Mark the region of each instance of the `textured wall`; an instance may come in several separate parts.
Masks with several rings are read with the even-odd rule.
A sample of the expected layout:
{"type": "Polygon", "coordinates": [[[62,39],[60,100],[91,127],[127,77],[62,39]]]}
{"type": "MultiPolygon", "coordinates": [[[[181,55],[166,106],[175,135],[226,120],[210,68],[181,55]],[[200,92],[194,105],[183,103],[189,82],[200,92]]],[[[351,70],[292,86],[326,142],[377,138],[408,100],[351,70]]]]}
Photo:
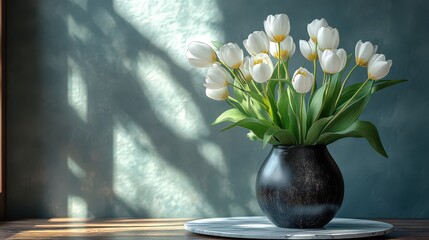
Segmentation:
{"type": "MultiPolygon", "coordinates": [[[[299,39],[307,39],[306,24],[315,18],[324,17],[340,31],[340,46],[351,52],[359,39],[372,41],[380,46],[379,50],[394,61],[390,77],[410,79],[405,83],[375,95],[361,119],[373,121],[378,128],[390,159],[384,159],[374,152],[363,139],[342,140],[329,146],[344,175],[346,190],[344,203],[338,215],[349,217],[429,218],[428,139],[429,106],[427,57],[429,53],[427,25],[429,5],[427,1],[238,1],[185,0],[181,1],[151,0],[142,1],[119,0],[63,1],[47,0],[29,1],[8,1],[7,36],[7,122],[7,184],[8,194],[7,209],[9,218],[67,216],[113,217],[118,216],[145,217],[184,217],[244,215],[260,214],[254,195],[253,185],[256,173],[269,149],[247,140],[244,130],[239,129],[218,133],[222,126],[210,127],[210,123],[227,105],[206,99],[202,85],[204,72],[186,65],[184,53],[188,42],[193,39],[214,39],[241,43],[251,31],[263,29],[263,21],[268,14],[287,13],[291,20],[291,34],[297,43],[299,39]]],[[[298,50],[291,64],[295,68],[306,63],[298,50]]]]}

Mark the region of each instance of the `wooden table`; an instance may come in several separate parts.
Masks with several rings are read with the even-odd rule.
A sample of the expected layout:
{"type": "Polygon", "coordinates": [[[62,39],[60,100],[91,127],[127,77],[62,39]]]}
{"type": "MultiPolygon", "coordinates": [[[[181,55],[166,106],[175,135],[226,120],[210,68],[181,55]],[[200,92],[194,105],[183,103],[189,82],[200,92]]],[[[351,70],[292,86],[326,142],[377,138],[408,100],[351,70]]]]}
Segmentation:
{"type": "MultiPolygon", "coordinates": [[[[209,237],[188,232],[184,229],[183,224],[192,219],[106,219],[102,220],[96,219],[84,219],[57,218],[46,220],[32,220],[0,222],[0,239],[104,239],[182,239],[227,239],[225,238],[209,237]]],[[[384,237],[370,239],[429,239],[429,220],[380,220],[393,224],[395,228],[394,232],[384,237]]]]}

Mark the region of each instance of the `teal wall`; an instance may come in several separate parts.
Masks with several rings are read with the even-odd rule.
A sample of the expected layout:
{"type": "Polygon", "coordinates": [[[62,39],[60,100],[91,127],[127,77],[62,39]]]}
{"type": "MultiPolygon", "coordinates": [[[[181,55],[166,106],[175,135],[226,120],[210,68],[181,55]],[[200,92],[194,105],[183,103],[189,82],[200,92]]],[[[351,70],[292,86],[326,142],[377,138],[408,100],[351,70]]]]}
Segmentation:
{"type": "MultiPolygon", "coordinates": [[[[221,126],[210,127],[210,123],[227,107],[225,103],[208,100],[204,93],[204,71],[192,68],[186,63],[185,52],[188,41],[196,39],[215,39],[220,41],[241,43],[251,31],[263,29],[263,21],[268,14],[287,13],[291,20],[291,33],[297,44],[299,39],[307,39],[306,24],[315,18],[323,17],[340,31],[340,46],[351,52],[359,39],[368,40],[380,46],[379,51],[394,61],[389,77],[410,79],[407,83],[386,90],[374,96],[362,118],[371,121],[377,126],[390,158],[384,159],[372,150],[363,139],[345,139],[328,146],[345,178],[345,199],[339,215],[345,217],[380,218],[429,218],[429,153],[428,126],[429,118],[428,43],[429,1],[361,1],[269,1],[185,0],[181,1],[149,0],[144,1],[116,0],[65,1],[43,0],[32,1],[14,0],[7,4],[7,183],[7,209],[9,218],[68,216],[113,217],[199,217],[251,215],[261,214],[256,202],[253,188],[256,174],[269,148],[262,149],[259,143],[247,141],[244,130],[238,129],[220,133],[221,126]]],[[[293,68],[307,64],[297,50],[291,64],[293,68]]],[[[365,77],[362,70],[356,77],[365,77]]]]}

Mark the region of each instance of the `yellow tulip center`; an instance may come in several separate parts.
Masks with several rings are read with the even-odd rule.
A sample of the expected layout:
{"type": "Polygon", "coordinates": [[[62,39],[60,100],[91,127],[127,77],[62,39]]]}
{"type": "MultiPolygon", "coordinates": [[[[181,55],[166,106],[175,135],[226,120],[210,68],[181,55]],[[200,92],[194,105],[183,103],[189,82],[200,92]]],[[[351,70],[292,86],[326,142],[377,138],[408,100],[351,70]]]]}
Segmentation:
{"type": "Polygon", "coordinates": [[[308,55],[308,59],[309,61],[313,61],[317,58],[317,54],[315,53],[310,53],[312,54],[308,55]]]}
{"type": "Polygon", "coordinates": [[[237,63],[232,66],[231,67],[231,68],[236,69],[238,69],[241,65],[243,63],[240,62],[238,63],[237,63]]]}
{"type": "Polygon", "coordinates": [[[360,58],[357,58],[356,60],[356,64],[360,66],[366,67],[368,64],[369,63],[364,60],[360,58]]]}
{"type": "Polygon", "coordinates": [[[282,34],[281,35],[277,35],[273,36],[274,41],[280,43],[278,42],[282,42],[286,37],[286,35],[282,34]]]}
{"type": "Polygon", "coordinates": [[[307,72],[305,70],[301,69],[300,69],[298,73],[299,74],[303,75],[305,78],[307,76],[307,72]]]}
{"type": "Polygon", "coordinates": [[[254,65],[255,65],[263,63],[263,59],[254,59],[254,65]]]}
{"type": "Polygon", "coordinates": [[[317,43],[317,38],[315,37],[311,37],[311,40],[315,43],[317,43]]]}
{"type": "MultiPolygon", "coordinates": [[[[289,51],[285,50],[281,50],[280,52],[280,56],[283,60],[287,55],[288,57],[289,51]]],[[[278,59],[279,59],[279,55],[278,52],[274,52],[274,57],[278,59]]]]}
{"type": "Polygon", "coordinates": [[[217,58],[217,56],[215,52],[213,50],[211,57],[212,61],[215,62],[216,62],[217,58]]]}

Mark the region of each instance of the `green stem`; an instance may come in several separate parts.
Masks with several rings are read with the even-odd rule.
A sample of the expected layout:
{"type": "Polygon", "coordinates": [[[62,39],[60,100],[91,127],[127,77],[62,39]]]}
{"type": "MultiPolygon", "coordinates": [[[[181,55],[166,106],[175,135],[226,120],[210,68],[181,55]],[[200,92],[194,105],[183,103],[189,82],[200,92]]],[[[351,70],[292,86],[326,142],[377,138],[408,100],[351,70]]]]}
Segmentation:
{"type": "MultiPolygon", "coordinates": [[[[289,57],[284,61],[282,61],[282,65],[285,71],[285,80],[289,80],[288,66],[289,58],[289,57]]],[[[282,93],[284,91],[286,87],[286,83],[284,82],[280,82],[280,88],[282,89],[282,93]]]]}
{"type": "Polygon", "coordinates": [[[345,85],[347,81],[351,75],[358,65],[356,64],[349,72],[344,81],[343,82],[341,87],[337,98],[335,102],[335,105],[334,105],[336,109],[336,107],[343,91],[345,85]]]}
{"type": "Polygon", "coordinates": [[[317,74],[317,68],[316,61],[317,63],[317,58],[313,60],[313,66],[314,80],[313,85],[311,91],[311,95],[309,96],[312,96],[317,88],[316,76],[317,74]]]}
{"type": "Polygon", "coordinates": [[[289,56],[284,63],[285,75],[285,79],[289,79],[288,65],[289,61],[289,56]]]}
{"type": "MultiPolygon", "coordinates": [[[[278,46],[277,59],[278,59],[277,66],[277,78],[281,79],[281,67],[282,63],[280,55],[281,51],[281,46],[279,41],[277,45],[278,46]]],[[[278,99],[280,99],[282,95],[283,90],[283,86],[281,82],[278,87],[278,99]]]]}
{"type": "Polygon", "coordinates": [[[303,116],[302,118],[303,106],[304,94],[300,94],[300,102],[299,117],[299,121],[300,129],[299,127],[300,138],[299,143],[302,144],[303,144],[304,140],[303,127],[303,116]]]}
{"type": "Polygon", "coordinates": [[[316,118],[315,119],[315,120],[319,119],[320,116],[323,111],[325,104],[327,100],[328,91],[330,86],[330,79],[332,76],[333,75],[324,73],[324,81],[327,82],[323,85],[325,85],[325,89],[324,90],[322,103],[316,118]],[[328,77],[326,80],[326,75],[328,75],[328,77]]]}
{"type": "Polygon", "coordinates": [[[267,91],[265,86],[264,83],[260,83],[262,88],[262,90],[264,95],[262,95],[266,98],[268,98],[267,91]]]}
{"type": "Polygon", "coordinates": [[[325,85],[326,79],[326,73],[324,72],[322,84],[325,85]]]}
{"type": "Polygon", "coordinates": [[[278,42],[278,52],[277,57],[278,61],[277,66],[278,64],[278,78],[281,78],[280,73],[281,58],[280,55],[281,50],[280,47],[280,42],[278,42]]]}
{"type": "Polygon", "coordinates": [[[241,105],[241,103],[240,103],[234,98],[230,96],[228,96],[227,100],[228,102],[228,100],[236,103],[241,105]]]}
{"type": "Polygon", "coordinates": [[[238,89],[245,93],[247,92],[242,88],[234,85],[235,84],[228,83],[228,85],[238,89]]]}
{"type": "Polygon", "coordinates": [[[351,102],[360,92],[370,79],[368,78],[360,87],[356,92],[345,104],[333,117],[327,124],[323,129],[321,132],[322,133],[326,130],[333,121],[346,109],[351,102]]]}

